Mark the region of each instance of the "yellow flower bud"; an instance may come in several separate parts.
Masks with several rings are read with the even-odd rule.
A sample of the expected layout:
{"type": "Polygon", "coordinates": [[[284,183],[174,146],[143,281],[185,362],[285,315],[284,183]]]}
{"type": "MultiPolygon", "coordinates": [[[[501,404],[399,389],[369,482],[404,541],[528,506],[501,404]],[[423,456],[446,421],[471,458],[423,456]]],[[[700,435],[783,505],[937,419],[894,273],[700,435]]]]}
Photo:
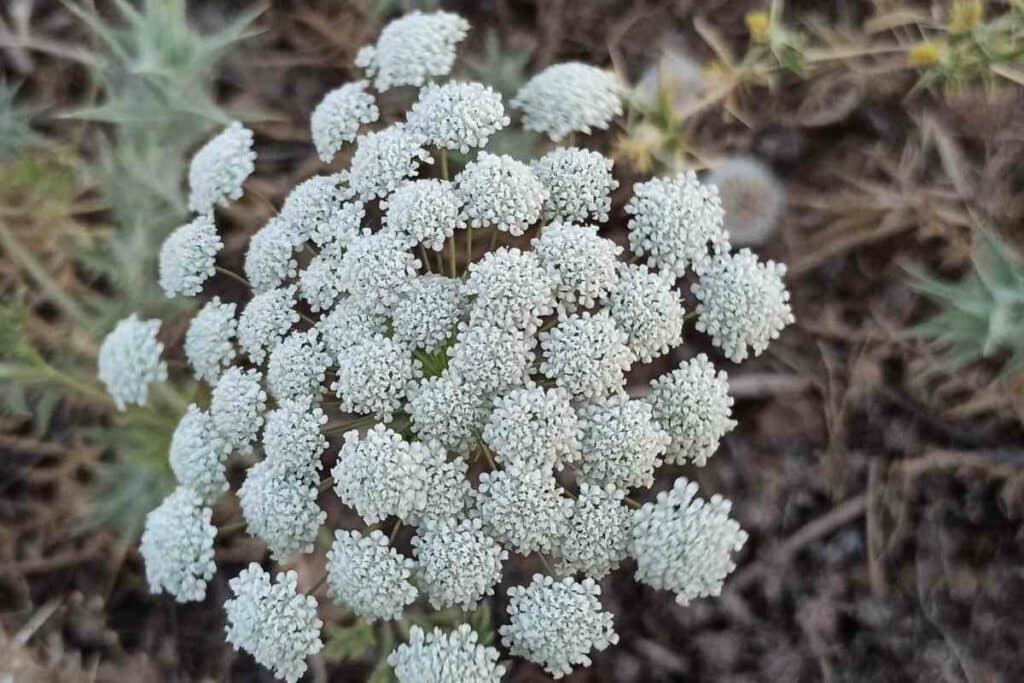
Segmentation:
{"type": "Polygon", "coordinates": [[[948,29],[951,34],[956,34],[968,32],[975,26],[983,22],[984,20],[985,9],[982,0],[956,0],[951,7],[948,22],[948,29]]]}
{"type": "Polygon", "coordinates": [[[745,20],[752,42],[763,42],[767,39],[768,29],[770,25],[770,18],[768,13],[764,11],[751,11],[746,14],[745,20]]]}
{"type": "Polygon", "coordinates": [[[921,67],[925,67],[933,65],[937,63],[941,57],[943,49],[942,45],[933,41],[924,41],[913,46],[908,53],[910,63],[914,66],[921,67]]]}

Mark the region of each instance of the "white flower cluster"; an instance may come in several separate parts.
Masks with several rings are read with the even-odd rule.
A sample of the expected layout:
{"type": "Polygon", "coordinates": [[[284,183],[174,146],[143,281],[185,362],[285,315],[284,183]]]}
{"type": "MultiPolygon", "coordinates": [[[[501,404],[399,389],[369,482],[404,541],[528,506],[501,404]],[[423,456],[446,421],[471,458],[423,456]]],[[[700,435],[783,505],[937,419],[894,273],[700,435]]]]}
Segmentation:
{"type": "MultiPolygon", "coordinates": [[[[236,497],[247,532],[263,541],[276,561],[316,551],[327,515],[321,504],[335,495],[366,527],[336,533],[327,557],[326,596],[366,620],[423,619],[422,610],[473,609],[499,590],[509,556],[538,554],[553,575],[507,590],[507,614],[499,631],[506,647],[560,678],[618,639],[595,582],[633,558],[638,581],[675,592],[681,602],[718,593],[745,538],[724,499],[700,500],[686,479],[644,506],[637,502],[665,464],[703,466],[735,425],[726,374],[704,354],[677,356],[687,318],[678,281],[686,275],[696,329],[733,362],[760,353],[792,318],[781,266],[731,249],[717,192],[688,174],[637,183],[627,204],[630,253],[602,234],[617,186],[610,161],[597,151],[559,146],[531,164],[479,150],[509,122],[500,96],[486,85],[454,81],[424,85],[449,73],[468,24],[455,14],[415,12],[390,24],[358,58],[369,80],[342,86],[327,95],[310,118],[317,152],[327,162],[347,142],[355,142],[349,169],[301,181],[250,243],[243,267],[253,294],[247,303],[213,299],[197,313],[185,336],[184,351],[197,379],[208,385],[180,419],[168,455],[180,487],[148,519],[142,546],[151,587],[185,601],[201,599],[213,571],[211,509],[240,467],[247,467],[236,497]],[[370,87],[423,86],[404,121],[359,129],[381,116],[370,87]],[[657,362],[637,373],[654,377],[648,388],[626,385],[636,365],[657,362]]],[[[283,678],[295,681],[321,646],[316,597],[297,593],[295,574],[272,577],[254,564],[230,581],[235,597],[227,603],[229,641],[283,678]]],[[[202,149],[192,166],[194,220],[169,238],[161,260],[161,282],[168,293],[195,295],[210,276],[221,242],[210,211],[238,195],[252,167],[251,133],[235,124],[202,149]]],[[[622,107],[614,74],[572,62],[549,68],[525,85],[512,103],[523,111],[523,125],[559,138],[609,126],[622,107]]],[[[498,681],[506,669],[468,626],[428,634],[414,627],[388,659],[401,682],[498,681]]],[[[120,323],[100,348],[100,375],[118,406],[146,402],[150,384],[167,378],[157,323],[132,317],[120,323]]]]}

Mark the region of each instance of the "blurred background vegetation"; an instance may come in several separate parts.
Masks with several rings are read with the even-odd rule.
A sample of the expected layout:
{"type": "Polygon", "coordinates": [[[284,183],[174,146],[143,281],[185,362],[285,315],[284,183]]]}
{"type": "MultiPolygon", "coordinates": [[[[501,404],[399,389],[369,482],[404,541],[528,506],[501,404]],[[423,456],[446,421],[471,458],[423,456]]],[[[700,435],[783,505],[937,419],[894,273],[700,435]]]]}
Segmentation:
{"type": "MultiPolygon", "coordinates": [[[[236,118],[255,128],[260,159],[245,200],[223,212],[227,260],[239,265],[247,237],[272,215],[289,187],[321,169],[308,139],[308,117],[322,93],[353,77],[352,56],[391,17],[414,8],[461,11],[475,27],[462,52],[459,71],[511,96],[529,73],[558,60],[581,59],[614,69],[630,92],[628,112],[617,128],[586,143],[613,152],[622,186],[615,197],[610,237],[623,238],[623,206],[634,178],[686,169],[708,171],[722,189],[736,239],[786,263],[798,322],[766,356],[730,376],[741,424],[708,469],[685,473],[735,501],[737,517],[753,535],[722,600],[684,609],[661,603],[626,579],[604,587],[624,641],[572,681],[1022,681],[1021,567],[1024,499],[1024,260],[1024,2],[877,0],[650,0],[626,5],[610,0],[444,2],[389,0],[288,0],[266,4],[172,0],[10,0],[0,7],[0,605],[0,671],[20,680],[252,680],[261,675],[218,638],[226,576],[264,550],[249,540],[217,545],[219,573],[206,603],[182,608],[149,596],[133,543],[147,512],[172,484],[166,457],[170,433],[198,389],[178,370],[190,304],[164,298],[155,280],[155,257],[165,234],[187,218],[184,180],[189,156],[210,132],[236,118]],[[161,318],[173,379],[147,409],[117,413],[94,377],[98,341],[130,310],[161,318]]],[[[312,670],[315,680],[385,680],[372,632],[341,626],[312,670]]],[[[527,158],[544,143],[534,135],[496,135],[491,148],[527,158]]],[[[547,680],[522,663],[511,680],[547,680]]],[[[241,293],[220,282],[211,293],[236,301],[241,293]]]]}

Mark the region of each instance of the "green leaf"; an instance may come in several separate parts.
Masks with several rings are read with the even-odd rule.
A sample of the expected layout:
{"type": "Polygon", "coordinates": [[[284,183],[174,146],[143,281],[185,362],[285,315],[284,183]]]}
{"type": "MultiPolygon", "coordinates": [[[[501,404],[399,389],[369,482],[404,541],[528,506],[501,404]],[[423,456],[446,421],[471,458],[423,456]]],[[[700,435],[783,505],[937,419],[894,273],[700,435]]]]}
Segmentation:
{"type": "Polygon", "coordinates": [[[361,619],[352,625],[344,627],[334,627],[330,631],[321,655],[329,661],[339,661],[359,658],[377,643],[373,626],[361,619]]]}

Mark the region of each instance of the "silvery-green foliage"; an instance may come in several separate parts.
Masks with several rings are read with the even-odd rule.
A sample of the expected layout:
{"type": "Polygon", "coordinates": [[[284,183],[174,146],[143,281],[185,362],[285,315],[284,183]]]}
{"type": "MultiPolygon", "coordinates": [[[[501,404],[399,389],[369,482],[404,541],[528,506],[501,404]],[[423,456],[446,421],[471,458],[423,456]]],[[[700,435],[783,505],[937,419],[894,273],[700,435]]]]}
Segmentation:
{"type": "Polygon", "coordinates": [[[197,217],[189,223],[174,230],[165,240],[160,250],[159,263],[159,284],[168,298],[179,295],[194,296],[200,292],[205,281],[215,273],[214,259],[223,245],[214,223],[212,214],[204,214],[197,217]]]}
{"type": "Polygon", "coordinates": [[[267,395],[262,386],[262,374],[254,369],[244,370],[238,367],[231,367],[223,374],[212,392],[210,402],[210,413],[215,427],[220,435],[232,449],[247,449],[256,439],[263,422],[263,416],[266,406],[267,395]]]}
{"type": "Polygon", "coordinates": [[[573,500],[567,497],[550,471],[511,465],[503,469],[481,475],[477,491],[474,512],[493,536],[503,543],[523,554],[534,552],[549,552],[556,547],[564,524],[571,514],[573,500]]]}
{"type": "Polygon", "coordinates": [[[392,313],[393,338],[410,349],[420,349],[432,353],[445,344],[454,332],[464,309],[465,297],[460,280],[433,274],[424,274],[413,278],[400,289],[392,313]]]}
{"type": "Polygon", "coordinates": [[[690,286],[699,303],[697,307],[697,330],[709,334],[713,342],[732,362],[741,362],[750,355],[759,356],[785,327],[795,321],[789,303],[789,293],[782,280],[787,266],[770,260],[761,263],[749,249],[743,249],[734,254],[721,256],[712,263],[699,282],[690,286]]]}
{"type": "Polygon", "coordinates": [[[403,556],[389,544],[388,538],[378,529],[365,535],[357,531],[347,531],[337,530],[333,544],[327,555],[327,574],[328,596],[334,601],[371,622],[381,619],[388,620],[401,618],[404,608],[416,600],[418,590],[409,580],[416,563],[412,559],[403,556]]]}
{"type": "Polygon", "coordinates": [[[403,184],[380,205],[386,212],[383,218],[384,230],[395,234],[407,248],[421,245],[436,251],[441,251],[446,238],[451,238],[456,229],[464,229],[467,223],[462,215],[461,202],[451,182],[437,179],[420,179],[403,184]]]}
{"type": "Polygon", "coordinates": [[[556,222],[545,226],[541,236],[532,241],[533,249],[551,281],[555,283],[556,293],[561,309],[573,311],[579,307],[590,308],[606,298],[616,288],[618,259],[623,249],[612,241],[598,235],[596,226],[556,222]]]}
{"type": "Polygon", "coordinates": [[[511,587],[507,590],[509,623],[500,627],[502,641],[512,654],[521,656],[544,667],[556,680],[571,673],[574,665],[590,666],[589,653],[594,650],[600,651],[618,642],[618,634],[614,631],[612,614],[601,609],[600,588],[590,577],[580,581],[570,577],[557,580],[537,573],[529,585],[511,587]]]}
{"type": "Polygon", "coordinates": [[[636,579],[653,587],[674,591],[679,604],[686,605],[693,599],[720,595],[724,578],[736,568],[731,554],[740,550],[747,540],[747,535],[729,515],[732,503],[716,494],[709,501],[696,497],[697,484],[679,477],[671,490],[659,493],[655,503],[647,503],[633,513],[631,554],[637,561],[636,579]]]}
{"type": "Polygon", "coordinates": [[[580,427],[568,393],[560,388],[545,389],[533,384],[512,390],[494,399],[492,412],[482,433],[482,438],[493,452],[495,461],[503,465],[517,465],[525,468],[543,470],[573,462],[580,457],[579,448],[580,427]]]}
{"type": "Polygon", "coordinates": [[[417,562],[415,570],[418,582],[435,610],[456,606],[469,611],[486,595],[492,595],[502,575],[502,562],[508,558],[507,552],[493,539],[486,534],[479,519],[464,519],[460,521],[448,518],[424,524],[412,540],[413,552],[417,562]]]}
{"type": "Polygon", "coordinates": [[[497,155],[481,152],[475,161],[469,163],[456,178],[456,191],[463,204],[463,214],[472,228],[493,227],[515,236],[522,235],[529,227],[540,219],[542,207],[547,198],[547,191],[528,166],[506,155],[497,155]]]}
{"type": "Polygon", "coordinates": [[[314,327],[308,330],[291,332],[271,353],[267,364],[266,381],[270,394],[279,401],[303,397],[319,398],[322,392],[327,368],[331,362],[318,332],[314,327]]]}
{"type": "Polygon", "coordinates": [[[236,334],[237,322],[235,318],[236,304],[223,302],[216,295],[200,309],[193,319],[186,333],[184,344],[184,351],[198,379],[214,385],[226,367],[230,366],[236,354],[233,342],[236,334]]]}
{"type": "Polygon", "coordinates": [[[543,359],[540,365],[540,371],[570,393],[581,398],[595,398],[606,393],[619,390],[625,383],[625,372],[637,358],[626,344],[628,337],[616,324],[606,310],[593,314],[585,312],[560,318],[559,324],[539,336],[543,359]]]}
{"type": "Polygon", "coordinates": [[[378,198],[385,198],[409,178],[415,176],[421,163],[431,164],[434,160],[424,148],[424,138],[403,124],[394,124],[388,128],[359,136],[347,177],[349,186],[363,201],[378,198]]]}
{"type": "Polygon", "coordinates": [[[325,163],[329,163],[344,144],[354,140],[361,125],[371,123],[379,118],[379,110],[373,96],[366,92],[368,85],[367,80],[345,84],[327,93],[315,109],[311,117],[310,126],[313,141],[320,159],[325,163]]]}
{"type": "Polygon", "coordinates": [[[212,510],[204,505],[200,496],[189,488],[183,486],[178,488],[147,516],[139,550],[146,562],[146,575],[150,590],[156,593],[168,592],[178,602],[202,601],[205,597],[207,583],[214,576],[213,543],[217,530],[211,523],[212,510]]]}
{"type": "Polygon", "coordinates": [[[230,447],[220,435],[209,413],[200,409],[196,404],[190,404],[173,433],[169,451],[169,463],[179,483],[195,492],[206,501],[214,501],[229,488],[225,468],[225,461],[230,452],[230,447]]]}
{"type": "Polygon", "coordinates": [[[632,524],[631,511],[622,503],[626,493],[612,485],[599,486],[582,482],[580,486],[578,495],[573,505],[572,516],[564,526],[557,548],[559,571],[569,573],[580,572],[599,580],[615,569],[627,556],[632,524]]]}
{"type": "Polygon", "coordinates": [[[243,193],[243,183],[254,170],[256,155],[252,148],[254,134],[238,122],[233,122],[218,135],[205,144],[193,157],[189,170],[190,208],[198,213],[208,213],[217,205],[226,205],[230,201],[239,199],[243,193]]]}
{"type": "Polygon", "coordinates": [[[378,420],[390,421],[393,413],[401,407],[410,384],[422,376],[421,364],[407,349],[393,339],[378,335],[343,350],[338,356],[336,378],[331,387],[340,400],[342,411],[374,415],[378,420]]]}
{"type": "Polygon", "coordinates": [[[424,137],[428,144],[444,149],[457,150],[466,155],[472,148],[485,148],[490,136],[508,125],[511,121],[505,114],[500,95],[491,88],[480,83],[452,81],[442,85],[429,84],[420,91],[419,99],[412,106],[407,117],[408,126],[424,137]]]}
{"type": "Polygon", "coordinates": [[[574,132],[590,134],[593,129],[606,129],[614,118],[622,113],[621,88],[613,73],[580,62],[567,62],[551,66],[534,76],[521,88],[512,101],[512,106],[522,111],[524,128],[547,134],[555,143],[574,132]]]}
{"type": "Polygon", "coordinates": [[[328,419],[319,405],[314,405],[309,397],[282,400],[275,408],[268,412],[261,441],[266,460],[287,471],[294,477],[303,479],[312,484],[319,484],[319,472],[322,468],[321,456],[329,444],[321,431],[328,419]]]}
{"type": "Polygon", "coordinates": [[[409,388],[407,407],[414,431],[421,440],[436,440],[447,449],[460,453],[468,453],[475,445],[475,434],[482,430],[488,415],[488,406],[484,393],[474,385],[466,382],[455,372],[449,369],[438,376],[426,378],[417,385],[409,388]]]}
{"type": "Polygon", "coordinates": [[[637,399],[630,399],[625,393],[615,393],[583,405],[578,413],[581,432],[580,446],[582,461],[579,466],[581,477],[585,482],[627,489],[653,485],[655,469],[660,465],[671,440],[669,435],[654,420],[651,404],[637,399]]]}
{"type": "Polygon", "coordinates": [[[475,324],[491,324],[506,328],[520,329],[532,333],[540,323],[543,317],[553,312],[555,305],[555,284],[544,269],[536,253],[502,247],[486,254],[482,259],[469,265],[464,292],[472,298],[471,321],[475,324]]]}
{"type": "Polygon", "coordinates": [[[261,293],[280,287],[286,279],[294,277],[297,273],[298,262],[295,258],[295,249],[299,241],[296,231],[279,216],[272,218],[258,231],[251,237],[244,263],[244,272],[254,292],[261,293]]]}
{"type": "Polygon", "coordinates": [[[266,357],[281,341],[300,317],[294,306],[296,285],[289,285],[256,294],[252,297],[239,316],[237,334],[239,344],[253,363],[262,364],[266,357]]]}
{"type": "Polygon", "coordinates": [[[611,206],[611,194],[620,184],[612,175],[613,162],[598,152],[584,149],[558,147],[531,163],[531,169],[549,194],[543,208],[543,215],[546,220],[557,220],[573,222],[585,222],[589,220],[604,222],[608,220],[611,206]]]}
{"type": "Polygon", "coordinates": [[[498,663],[499,653],[495,648],[480,644],[478,634],[467,624],[461,624],[453,631],[445,634],[439,627],[426,634],[419,626],[413,625],[410,630],[408,644],[400,644],[387,658],[388,664],[392,666],[399,683],[448,683],[457,681],[468,683],[500,683],[506,669],[498,663]]]}
{"type": "Polygon", "coordinates": [[[643,264],[620,266],[616,285],[609,298],[608,309],[616,323],[628,336],[627,345],[642,362],[647,363],[681,345],[685,314],[679,291],[672,289],[673,282],[670,277],[650,272],[643,264]]]}
{"type": "Polygon", "coordinates": [[[421,86],[431,77],[445,76],[451,71],[455,58],[455,47],[465,36],[469,28],[468,22],[460,16],[449,12],[426,13],[415,11],[388,24],[382,31],[375,45],[361,48],[355,58],[356,65],[364,69],[373,80],[376,88],[382,92],[394,87],[406,85],[421,86]]]}
{"type": "Polygon", "coordinates": [[[167,377],[167,366],[162,357],[164,345],[156,338],[161,326],[160,320],[140,320],[135,313],[118,323],[102,342],[98,358],[98,376],[119,409],[123,411],[128,404],[147,405],[150,383],[166,381],[167,377]]]}
{"type": "Polygon", "coordinates": [[[326,513],[317,504],[318,491],[316,482],[310,482],[308,475],[303,477],[303,467],[296,473],[291,462],[273,460],[269,458],[249,467],[244,481],[238,491],[238,499],[249,533],[265,541],[275,559],[283,560],[294,554],[312,552],[318,530],[326,519],[326,513]]]}
{"type": "Polygon", "coordinates": [[[315,597],[299,593],[297,585],[298,574],[293,571],[279,573],[273,583],[269,574],[256,563],[252,563],[228,583],[235,597],[225,602],[227,640],[237,649],[241,649],[251,654],[258,663],[272,670],[277,677],[295,683],[306,672],[306,657],[317,653],[324,647],[320,637],[321,621],[317,616],[317,602],[315,597]]]}

